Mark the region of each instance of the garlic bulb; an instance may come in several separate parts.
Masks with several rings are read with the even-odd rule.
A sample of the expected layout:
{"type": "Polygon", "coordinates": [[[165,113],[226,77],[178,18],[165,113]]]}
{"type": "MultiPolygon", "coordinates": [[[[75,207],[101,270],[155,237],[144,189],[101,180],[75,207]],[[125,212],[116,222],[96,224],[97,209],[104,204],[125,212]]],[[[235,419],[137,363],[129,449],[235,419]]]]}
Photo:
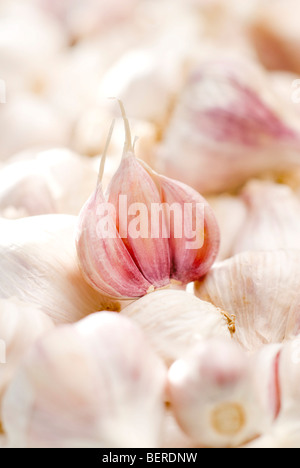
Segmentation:
{"type": "Polygon", "coordinates": [[[122,310],[121,314],[130,318],[142,328],[152,346],[160,357],[163,359],[168,366],[178,359],[198,342],[204,339],[216,336],[230,339],[231,335],[228,326],[228,321],[233,324],[232,319],[223,312],[215,307],[211,304],[200,300],[192,294],[178,290],[164,290],[155,292],[133,302],[122,310]]]}
{"type": "Polygon", "coordinates": [[[297,323],[299,319],[299,300],[298,283],[300,255],[300,250],[275,250],[273,251],[263,251],[243,252],[215,265],[202,281],[197,282],[195,286],[195,294],[203,300],[207,301],[224,310],[229,314],[234,314],[236,318],[236,331],[234,338],[246,349],[253,351],[269,343],[281,343],[286,336],[288,323],[292,321],[297,323]]]}
{"type": "Polygon", "coordinates": [[[79,40],[89,36],[94,35],[100,31],[103,32],[125,20],[132,15],[137,4],[137,0],[110,0],[110,2],[103,0],[80,0],[74,3],[72,0],[35,0],[39,6],[43,8],[47,12],[55,16],[62,24],[73,40],[79,40]]]}
{"type": "Polygon", "coordinates": [[[277,172],[299,165],[299,114],[294,110],[291,102],[285,102],[273,92],[266,74],[254,61],[242,59],[218,58],[211,60],[200,60],[198,65],[194,66],[178,99],[167,129],[157,150],[158,170],[189,185],[204,194],[210,194],[238,188],[250,178],[265,172],[277,172]]]}
{"type": "Polygon", "coordinates": [[[269,424],[269,420],[257,395],[252,380],[252,370],[251,363],[247,355],[234,343],[228,340],[216,339],[211,339],[198,344],[187,354],[173,364],[168,372],[168,386],[170,398],[170,402],[177,420],[184,431],[194,440],[203,446],[219,448],[226,447],[236,447],[264,432],[269,424]]]}
{"type": "Polygon", "coordinates": [[[248,209],[247,217],[232,249],[232,254],[250,250],[300,249],[300,200],[287,185],[282,185],[267,181],[260,181],[256,180],[248,183],[242,192],[242,197],[248,209]]]}
{"type": "Polygon", "coordinates": [[[50,330],[54,327],[52,320],[46,315],[40,311],[37,307],[14,298],[8,299],[0,299],[0,342],[3,343],[4,353],[0,353],[0,408],[5,389],[13,377],[19,364],[22,359],[24,354],[35,341],[41,336],[50,330]]]}
{"type": "Polygon", "coordinates": [[[76,216],[58,215],[46,215],[11,221],[5,220],[0,220],[1,233],[0,238],[0,274],[1,278],[0,291],[0,298],[6,299],[13,297],[38,308],[52,318],[56,323],[73,322],[92,312],[109,308],[119,308],[120,304],[114,304],[106,299],[89,286],[84,279],[78,266],[74,238],[74,234],[77,220],[76,216]]]}
{"type": "Polygon", "coordinates": [[[135,157],[129,125],[122,102],[120,102],[126,133],[123,155],[119,168],[110,182],[105,195],[101,184],[106,152],[104,154],[96,190],[88,200],[80,213],[76,241],[78,256],[81,267],[87,281],[96,289],[109,297],[123,299],[134,299],[160,288],[169,286],[173,282],[185,285],[199,278],[207,272],[215,260],[219,246],[219,229],[214,215],[209,205],[201,195],[186,185],[153,172],[145,163],[135,157]]]}
{"type": "Polygon", "coordinates": [[[160,435],[164,410],[163,402],[166,376],[166,369],[147,343],[143,333],[130,320],[115,313],[101,312],[92,315],[72,325],[60,326],[35,344],[19,369],[5,396],[3,407],[3,423],[10,446],[24,448],[127,447],[157,447],[160,435]]]}

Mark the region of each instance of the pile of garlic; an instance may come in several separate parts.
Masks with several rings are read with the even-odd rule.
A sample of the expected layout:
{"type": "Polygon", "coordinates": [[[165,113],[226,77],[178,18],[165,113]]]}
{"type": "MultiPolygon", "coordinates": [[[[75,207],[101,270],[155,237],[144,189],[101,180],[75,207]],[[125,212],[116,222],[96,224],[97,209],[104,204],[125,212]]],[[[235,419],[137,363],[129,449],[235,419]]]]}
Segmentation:
{"type": "Polygon", "coordinates": [[[299,29],[295,21],[299,7],[295,0],[277,0],[271,8],[269,0],[91,0],[1,0],[0,13],[0,448],[300,448],[300,243],[300,166],[299,29]],[[129,206],[144,205],[147,236],[135,237],[117,208],[125,195],[129,206]],[[160,207],[156,236],[149,235],[151,207],[160,207]],[[191,207],[185,216],[172,219],[166,207],[191,207]],[[197,245],[187,249],[196,224],[197,245]],[[108,205],[118,212],[105,214],[106,231],[101,223],[108,205]]]}

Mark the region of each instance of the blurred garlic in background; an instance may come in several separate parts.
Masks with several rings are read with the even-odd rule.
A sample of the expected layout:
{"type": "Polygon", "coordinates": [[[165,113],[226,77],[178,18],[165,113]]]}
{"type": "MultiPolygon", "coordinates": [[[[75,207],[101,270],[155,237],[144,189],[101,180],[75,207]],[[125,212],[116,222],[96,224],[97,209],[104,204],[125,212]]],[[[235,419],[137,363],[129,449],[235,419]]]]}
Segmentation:
{"type": "Polygon", "coordinates": [[[163,421],[166,374],[165,368],[146,341],[144,335],[135,324],[128,319],[115,313],[100,312],[93,314],[73,325],[58,327],[34,345],[16,375],[5,396],[3,410],[3,423],[10,446],[22,448],[87,448],[114,447],[149,448],[158,446],[163,421]]]}
{"type": "Polygon", "coordinates": [[[153,29],[158,33],[150,40],[147,36],[139,47],[132,48],[122,55],[104,75],[98,90],[100,100],[108,96],[115,96],[123,101],[127,113],[130,118],[145,120],[156,125],[160,132],[165,129],[171,110],[180,92],[185,79],[187,71],[194,56],[194,51],[200,43],[202,36],[201,21],[197,20],[189,9],[179,2],[175,3],[171,10],[169,2],[163,2],[162,8],[166,7],[167,20],[162,21],[153,29]]]}
{"type": "Polygon", "coordinates": [[[201,282],[197,282],[195,288],[196,295],[203,300],[211,303],[236,317],[234,339],[247,350],[254,351],[269,343],[280,343],[285,339],[287,324],[290,320],[299,321],[299,290],[298,285],[299,279],[300,250],[274,250],[272,251],[251,251],[243,252],[216,264],[204,278],[201,282]]]}
{"type": "Polygon", "coordinates": [[[94,188],[97,180],[98,168],[94,161],[79,155],[66,148],[55,148],[44,151],[28,151],[14,155],[0,171],[0,213],[3,217],[12,218],[48,214],[64,214],[77,215],[94,188]]]}
{"type": "Polygon", "coordinates": [[[67,146],[70,144],[71,132],[71,127],[68,121],[63,118],[56,109],[50,106],[46,101],[41,98],[29,93],[20,94],[15,95],[4,105],[0,106],[1,147],[0,145],[0,160],[6,160],[15,153],[21,151],[34,147],[38,148],[41,146],[49,148],[57,146],[67,146]]]}
{"type": "Polygon", "coordinates": [[[263,69],[250,60],[240,59],[233,60],[220,57],[218,60],[214,59],[195,65],[178,100],[167,129],[157,150],[158,165],[161,171],[190,185],[204,194],[208,194],[237,189],[250,178],[265,172],[277,172],[300,166],[299,152],[300,144],[299,116],[294,110],[291,102],[284,102],[272,90],[268,83],[268,78],[263,69]]]}
{"type": "Polygon", "coordinates": [[[260,0],[256,5],[249,23],[249,33],[259,57],[264,66],[268,69],[273,70],[282,70],[300,73],[300,63],[299,54],[300,34],[298,24],[299,2],[296,0],[276,0],[276,2],[271,2],[268,0],[260,0]]]}
{"type": "MultiPolygon", "coordinates": [[[[34,7],[30,1],[14,0],[2,0],[0,8],[0,61],[1,79],[6,80],[8,99],[12,98],[16,92],[20,92],[29,91],[33,93],[37,93],[41,91],[48,73],[51,66],[57,55],[63,51],[67,45],[65,34],[63,28],[48,15],[45,14],[40,10],[34,7]]],[[[29,111],[28,120],[32,116],[29,111]]]]}
{"type": "Polygon", "coordinates": [[[79,0],[75,2],[72,0],[33,0],[39,6],[59,20],[64,28],[68,33],[72,41],[81,39],[95,34],[99,32],[103,33],[115,25],[117,26],[121,21],[124,21],[132,16],[134,9],[138,5],[138,0],[79,0]]]}
{"type": "Polygon", "coordinates": [[[155,351],[165,362],[169,366],[177,359],[178,359],[199,341],[216,336],[231,339],[229,324],[233,324],[233,319],[209,303],[200,300],[192,294],[178,290],[164,290],[160,291],[156,291],[134,302],[123,309],[121,313],[135,322],[141,327],[155,351]]]}

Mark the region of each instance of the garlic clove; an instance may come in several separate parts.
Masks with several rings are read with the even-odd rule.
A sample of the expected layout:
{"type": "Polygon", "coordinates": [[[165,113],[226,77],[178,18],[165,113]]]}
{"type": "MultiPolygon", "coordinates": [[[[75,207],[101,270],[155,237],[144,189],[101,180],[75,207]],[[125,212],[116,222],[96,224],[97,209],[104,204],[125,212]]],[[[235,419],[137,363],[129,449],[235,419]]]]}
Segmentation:
{"type": "Polygon", "coordinates": [[[158,170],[169,177],[175,178],[191,186],[205,195],[218,193],[239,188],[250,178],[268,172],[276,173],[299,166],[299,138],[298,125],[299,117],[290,103],[284,102],[272,89],[265,71],[251,60],[225,58],[196,62],[188,78],[175,106],[167,128],[157,149],[158,170]]]}
{"type": "Polygon", "coordinates": [[[275,250],[273,251],[264,251],[242,252],[229,259],[215,264],[203,280],[196,283],[195,292],[198,297],[215,305],[226,311],[229,315],[234,314],[236,318],[236,332],[233,338],[247,349],[253,351],[268,343],[280,343],[285,337],[288,320],[295,320],[299,313],[298,283],[299,255],[299,250],[275,250]]]}
{"type": "Polygon", "coordinates": [[[142,296],[147,293],[151,285],[142,274],[138,268],[122,240],[117,230],[114,217],[110,214],[109,209],[104,218],[105,226],[103,223],[103,218],[104,214],[100,211],[97,216],[97,210],[100,206],[105,210],[106,202],[100,185],[97,190],[88,201],[82,210],[77,230],[76,245],[81,269],[88,283],[103,294],[115,298],[133,298],[142,296]]]}
{"type": "Polygon", "coordinates": [[[35,448],[104,447],[158,447],[164,411],[163,399],[165,387],[166,371],[160,360],[152,350],[145,339],[144,334],[130,320],[115,313],[100,312],[91,315],[75,324],[59,327],[37,342],[29,352],[5,395],[3,410],[3,424],[8,437],[9,446],[35,448]]]}
{"type": "Polygon", "coordinates": [[[210,206],[202,196],[193,189],[177,181],[161,176],[160,181],[164,205],[169,208],[167,217],[171,230],[170,241],[169,241],[171,256],[171,278],[184,284],[193,281],[205,275],[213,264],[218,254],[220,243],[220,234],[218,225],[214,214],[210,206]],[[172,225],[171,218],[171,210],[173,206],[181,208],[180,212],[184,215],[181,223],[175,212],[172,225]],[[175,232],[180,224],[181,232],[175,232]]]}
{"type": "Polygon", "coordinates": [[[250,361],[246,353],[241,350],[238,345],[229,340],[211,339],[198,344],[187,354],[173,364],[168,372],[168,387],[171,406],[180,425],[188,436],[203,446],[214,448],[237,447],[260,434],[268,427],[268,422],[252,384],[252,374],[250,361]]]}
{"type": "Polygon", "coordinates": [[[131,319],[140,326],[157,354],[163,359],[167,366],[170,366],[175,360],[179,358],[198,342],[204,339],[216,336],[231,339],[231,335],[228,325],[228,321],[229,317],[211,304],[200,300],[192,294],[178,290],[163,290],[154,292],[133,302],[122,310],[121,314],[131,319]]]}
{"type": "Polygon", "coordinates": [[[0,394],[0,407],[5,390],[14,375],[19,364],[23,358],[24,354],[37,339],[41,336],[54,328],[54,324],[52,320],[35,306],[12,297],[8,299],[0,299],[0,394]]]}
{"type": "Polygon", "coordinates": [[[77,321],[90,313],[108,308],[118,311],[121,305],[105,298],[87,284],[79,268],[74,238],[77,224],[77,217],[65,215],[46,215],[11,221],[7,220],[1,220],[0,249],[0,274],[2,279],[0,286],[0,298],[7,299],[14,297],[22,301],[33,305],[52,318],[55,323],[61,323],[77,321]]]}
{"type": "Polygon", "coordinates": [[[245,203],[248,210],[247,218],[243,226],[240,231],[235,244],[232,249],[232,255],[244,251],[257,250],[300,249],[300,223],[298,219],[300,212],[300,201],[294,192],[287,185],[279,184],[269,181],[251,180],[243,190],[241,195],[245,203]]]}
{"type": "Polygon", "coordinates": [[[137,266],[147,280],[155,289],[167,286],[170,282],[170,259],[168,238],[162,236],[159,229],[158,235],[154,237],[152,224],[153,220],[151,215],[153,205],[159,206],[161,201],[159,191],[155,183],[139,161],[134,156],[130,133],[128,124],[126,126],[126,140],[123,158],[120,166],[110,183],[108,189],[108,202],[113,204],[117,212],[116,225],[117,229],[126,247],[137,266]],[[126,201],[125,208],[122,209],[122,198],[126,201]],[[124,212],[129,215],[124,216],[124,212]],[[132,224],[134,229],[130,229],[132,224]],[[135,219],[138,212],[139,216],[135,219]]]}
{"type": "Polygon", "coordinates": [[[94,288],[113,298],[134,299],[154,290],[170,286],[173,281],[184,286],[205,274],[217,256],[219,244],[219,230],[211,209],[202,197],[193,190],[168,179],[160,177],[143,161],[136,159],[132,142],[130,128],[123,104],[119,101],[126,134],[123,156],[120,166],[110,183],[104,196],[102,186],[102,180],[106,156],[113,130],[112,125],[102,159],[96,190],[80,212],[76,243],[80,265],[87,280],[94,288]],[[167,207],[172,211],[175,204],[180,216],[186,215],[185,207],[192,208],[181,224],[178,220],[172,225],[167,207]],[[175,234],[175,226],[180,226],[181,230],[179,237],[175,234]],[[185,231],[181,229],[184,222],[185,231]],[[190,238],[191,232],[194,237],[190,238]]]}

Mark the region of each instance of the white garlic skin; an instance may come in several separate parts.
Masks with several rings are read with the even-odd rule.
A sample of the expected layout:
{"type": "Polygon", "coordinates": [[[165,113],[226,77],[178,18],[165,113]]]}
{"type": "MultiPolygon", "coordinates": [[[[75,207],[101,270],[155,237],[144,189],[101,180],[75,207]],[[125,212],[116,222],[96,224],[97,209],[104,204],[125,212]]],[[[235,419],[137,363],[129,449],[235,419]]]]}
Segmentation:
{"type": "Polygon", "coordinates": [[[170,290],[165,289],[151,293],[133,302],[122,310],[121,314],[130,318],[141,327],[153,347],[157,353],[165,362],[169,366],[177,359],[178,359],[199,341],[216,336],[231,340],[231,335],[228,326],[228,322],[220,310],[215,307],[210,303],[202,301],[192,294],[184,291],[170,289],[170,290]]]}
{"type": "Polygon", "coordinates": [[[8,437],[9,445],[14,447],[43,448],[102,447],[156,447],[159,442],[164,410],[164,396],[167,370],[148,344],[144,335],[132,321],[115,313],[101,312],[89,316],[76,324],[58,327],[52,332],[36,343],[19,369],[5,396],[3,407],[3,425],[8,437]]]}
{"type": "Polygon", "coordinates": [[[0,286],[0,298],[6,299],[12,296],[36,306],[53,319],[55,323],[68,323],[76,321],[82,318],[87,314],[108,308],[119,310],[120,305],[108,300],[89,286],[84,279],[79,268],[74,239],[77,217],[69,215],[45,215],[16,220],[0,220],[1,233],[0,242],[0,269],[2,280],[0,286]]]}
{"type": "Polygon", "coordinates": [[[272,250],[270,251],[251,251],[243,252],[221,262],[215,264],[203,280],[195,283],[195,292],[198,297],[215,305],[226,311],[229,315],[234,314],[236,318],[236,331],[233,338],[248,351],[255,351],[266,344],[282,342],[297,325],[299,321],[299,307],[298,284],[300,257],[300,250],[272,250]]]}

